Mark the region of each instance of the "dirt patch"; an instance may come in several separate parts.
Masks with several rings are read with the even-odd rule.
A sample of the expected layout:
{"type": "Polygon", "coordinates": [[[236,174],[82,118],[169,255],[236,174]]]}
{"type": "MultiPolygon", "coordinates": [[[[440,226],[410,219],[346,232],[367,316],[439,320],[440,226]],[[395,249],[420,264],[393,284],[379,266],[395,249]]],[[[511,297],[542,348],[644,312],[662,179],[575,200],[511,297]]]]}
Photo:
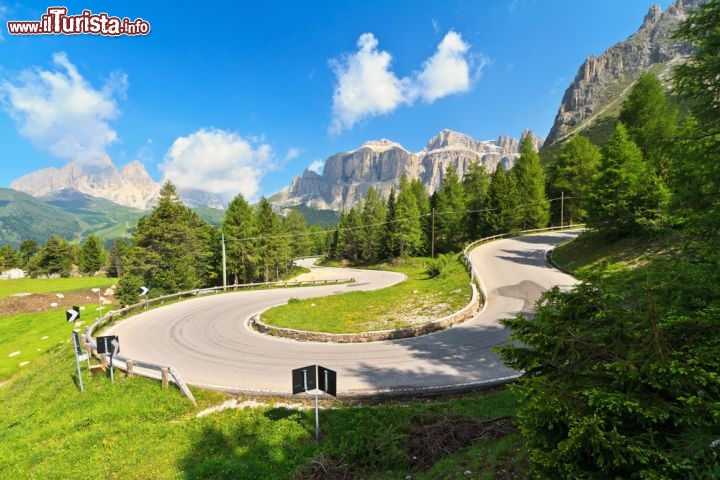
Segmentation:
{"type": "Polygon", "coordinates": [[[497,439],[515,431],[516,428],[510,417],[500,417],[493,419],[483,420],[461,417],[447,417],[436,415],[416,416],[406,430],[407,436],[407,443],[404,449],[407,453],[410,461],[410,466],[413,471],[420,471],[428,468],[441,458],[464,449],[481,440],[488,439],[497,439]]]}
{"type": "Polygon", "coordinates": [[[77,290],[79,291],[67,292],[62,293],[64,298],[59,298],[54,294],[33,294],[18,296],[10,296],[0,300],[0,315],[15,315],[24,313],[41,312],[52,310],[64,311],[73,306],[82,306],[89,303],[98,304],[98,294],[87,290],[77,290]],[[54,303],[58,305],[54,307],[50,305],[54,303]]]}

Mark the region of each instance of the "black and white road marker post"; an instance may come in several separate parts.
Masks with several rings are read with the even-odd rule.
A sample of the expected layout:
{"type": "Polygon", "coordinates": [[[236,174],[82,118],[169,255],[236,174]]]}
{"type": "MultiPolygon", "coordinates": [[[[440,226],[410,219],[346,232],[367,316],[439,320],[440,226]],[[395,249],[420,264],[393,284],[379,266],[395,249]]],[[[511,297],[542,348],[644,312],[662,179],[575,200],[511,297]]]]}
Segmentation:
{"type": "Polygon", "coordinates": [[[111,381],[114,382],[113,359],[120,351],[119,340],[117,336],[104,336],[102,337],[97,337],[97,350],[98,354],[108,354],[110,357],[110,373],[111,381]]]}
{"type": "Polygon", "coordinates": [[[336,396],[337,376],[336,372],[318,365],[312,365],[292,370],[292,394],[305,393],[312,394],[315,398],[315,438],[318,442],[320,433],[319,424],[319,396],[325,393],[336,396]]]}

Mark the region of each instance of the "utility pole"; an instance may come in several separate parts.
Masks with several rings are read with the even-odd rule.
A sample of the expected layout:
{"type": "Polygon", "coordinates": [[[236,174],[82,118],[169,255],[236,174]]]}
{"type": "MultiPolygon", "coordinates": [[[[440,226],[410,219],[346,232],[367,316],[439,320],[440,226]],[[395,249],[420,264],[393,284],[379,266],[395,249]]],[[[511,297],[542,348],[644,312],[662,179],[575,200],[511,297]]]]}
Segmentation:
{"type": "Polygon", "coordinates": [[[223,275],[223,288],[227,287],[226,258],[226,251],[225,246],[224,231],[221,236],[222,246],[222,253],[223,275]]]}
{"type": "Polygon", "coordinates": [[[433,206],[432,210],[431,225],[431,258],[433,258],[434,260],[435,244],[435,209],[433,206]]]}
{"type": "Polygon", "coordinates": [[[561,194],[561,223],[560,227],[562,228],[564,225],[564,191],[562,191],[561,194]]]}

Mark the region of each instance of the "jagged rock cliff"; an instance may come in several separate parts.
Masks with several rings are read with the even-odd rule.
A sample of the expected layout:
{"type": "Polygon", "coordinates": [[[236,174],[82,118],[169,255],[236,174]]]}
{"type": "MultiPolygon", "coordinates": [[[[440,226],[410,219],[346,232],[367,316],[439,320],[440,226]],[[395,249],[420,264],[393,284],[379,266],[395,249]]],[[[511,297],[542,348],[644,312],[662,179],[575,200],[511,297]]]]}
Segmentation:
{"type": "Polygon", "coordinates": [[[625,97],[633,83],[642,73],[654,68],[661,78],[666,77],[673,65],[687,57],[690,52],[690,45],[671,39],[671,33],[679,23],[686,18],[686,12],[705,0],[677,0],[663,12],[657,4],[651,7],[638,31],[626,40],[611,47],[599,57],[592,55],[582,64],[577,75],[565,93],[553,126],[546,140],[547,146],[580,129],[618,105],[625,97]]]}
{"type": "Polygon", "coordinates": [[[59,169],[52,167],[33,172],[13,182],[11,188],[31,195],[35,197],[41,197],[65,189],[72,189],[95,197],[104,198],[120,205],[144,210],[156,198],[159,191],[159,186],[150,176],[140,162],[134,161],[125,166],[122,171],[118,171],[110,158],[106,156],[100,164],[87,164],[75,162],[69,162],[59,169]]]}
{"type": "MultiPolygon", "coordinates": [[[[511,168],[518,155],[519,141],[504,135],[493,141],[477,141],[467,135],[449,130],[443,130],[429,141],[426,147],[418,153],[412,153],[399,144],[386,139],[368,142],[354,151],[337,153],[326,160],[322,175],[307,169],[301,177],[295,177],[290,187],[276,194],[271,200],[278,209],[299,205],[304,205],[316,208],[338,210],[349,209],[365,196],[370,187],[374,187],[382,197],[389,196],[391,189],[398,186],[400,178],[404,174],[410,179],[420,178],[430,194],[440,187],[444,173],[450,164],[462,178],[472,163],[480,162],[490,173],[500,165],[507,169],[511,168]]],[[[543,140],[533,137],[539,147],[543,140]]]]}

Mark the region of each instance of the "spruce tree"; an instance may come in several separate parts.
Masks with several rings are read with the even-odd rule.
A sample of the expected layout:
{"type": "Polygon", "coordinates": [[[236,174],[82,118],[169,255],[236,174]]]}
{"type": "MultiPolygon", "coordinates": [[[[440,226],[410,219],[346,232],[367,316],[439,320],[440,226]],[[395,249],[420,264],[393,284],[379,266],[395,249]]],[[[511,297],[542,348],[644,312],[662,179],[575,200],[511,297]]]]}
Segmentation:
{"type": "Polygon", "coordinates": [[[230,201],[221,227],[225,235],[227,269],[233,283],[252,283],[258,279],[257,275],[259,258],[257,250],[258,230],[254,213],[252,208],[240,193],[230,201]]]}
{"type": "Polygon", "coordinates": [[[398,247],[398,256],[403,257],[412,256],[417,254],[422,250],[424,242],[424,238],[416,196],[411,187],[410,183],[404,175],[401,179],[399,192],[395,206],[395,213],[397,222],[396,231],[396,241],[395,243],[398,247]]]}
{"type": "Polygon", "coordinates": [[[452,165],[448,165],[442,180],[440,189],[437,194],[437,200],[435,222],[436,240],[437,250],[441,252],[448,252],[461,248],[464,237],[464,230],[463,221],[465,217],[466,204],[465,193],[457,173],[452,165]]]}
{"type": "Polygon", "coordinates": [[[268,282],[272,279],[278,280],[281,272],[287,274],[291,261],[291,251],[289,245],[288,238],[285,234],[281,221],[276,213],[272,210],[272,206],[266,198],[262,197],[256,208],[256,221],[258,229],[259,242],[258,246],[259,266],[263,281],[268,282]]]}
{"type": "Polygon", "coordinates": [[[660,218],[662,197],[659,182],[651,168],[643,161],[642,152],[629,136],[623,123],[618,123],[610,139],[603,149],[599,172],[595,179],[590,199],[588,225],[602,230],[613,235],[622,236],[636,232],[645,227],[651,226],[660,218]]]}
{"type": "Polygon", "coordinates": [[[487,211],[489,199],[489,194],[490,176],[482,163],[478,162],[472,162],[466,174],[462,183],[467,203],[466,207],[468,211],[464,217],[465,235],[468,240],[480,239],[485,234],[483,218],[487,215],[487,211]]]}
{"type": "Polygon", "coordinates": [[[397,232],[398,226],[396,221],[398,217],[396,213],[396,195],[394,187],[390,193],[387,203],[387,208],[386,223],[384,235],[384,256],[387,258],[392,258],[399,255],[399,247],[397,243],[397,232]]]}
{"type": "Polygon", "coordinates": [[[20,266],[21,262],[20,254],[10,245],[3,245],[0,249],[0,271],[6,271],[4,270],[15,268],[20,266]]]}
{"type": "Polygon", "coordinates": [[[119,280],[122,301],[128,304],[137,302],[137,293],[134,289],[138,281],[152,289],[152,294],[156,296],[183,291],[208,285],[213,281],[208,263],[214,249],[220,246],[212,244],[212,227],[199,218],[197,214],[181,203],[175,187],[172,183],[166,182],[161,189],[158,203],[149,215],[140,219],[129,250],[123,277],[119,280]]]}
{"type": "Polygon", "coordinates": [[[78,258],[79,270],[87,274],[92,274],[102,269],[106,263],[106,254],[101,241],[95,234],[90,234],[80,247],[78,258]]]}
{"type": "Polygon", "coordinates": [[[512,170],[519,194],[520,210],[520,226],[525,229],[545,228],[549,220],[549,205],[545,193],[545,175],[530,134],[525,134],[521,140],[520,145],[520,155],[512,170]]]}
{"type": "Polygon", "coordinates": [[[504,170],[504,168],[499,164],[492,175],[488,191],[488,208],[490,209],[485,216],[486,227],[486,231],[491,234],[496,234],[507,233],[518,229],[521,224],[522,218],[522,213],[520,209],[520,198],[514,175],[504,170]]]}
{"type": "Polygon", "coordinates": [[[552,202],[553,222],[559,225],[561,217],[566,224],[574,222],[584,222],[587,217],[587,207],[594,176],[596,175],[601,156],[600,151],[588,138],[580,135],[573,135],[567,142],[562,145],[560,152],[548,166],[548,191],[551,198],[556,199],[564,195],[567,200],[563,202],[558,201],[552,202]],[[562,216],[560,210],[563,206],[565,210],[562,216]]]}
{"type": "Polygon", "coordinates": [[[376,262],[381,258],[384,250],[383,239],[385,227],[386,211],[386,205],[375,189],[371,186],[365,196],[362,208],[361,222],[364,226],[363,233],[361,240],[361,258],[367,262],[376,262]]]}
{"type": "Polygon", "coordinates": [[[307,256],[310,252],[311,246],[306,223],[304,216],[296,210],[290,210],[282,221],[284,229],[287,234],[292,235],[288,239],[292,258],[302,257],[307,256]]]}

